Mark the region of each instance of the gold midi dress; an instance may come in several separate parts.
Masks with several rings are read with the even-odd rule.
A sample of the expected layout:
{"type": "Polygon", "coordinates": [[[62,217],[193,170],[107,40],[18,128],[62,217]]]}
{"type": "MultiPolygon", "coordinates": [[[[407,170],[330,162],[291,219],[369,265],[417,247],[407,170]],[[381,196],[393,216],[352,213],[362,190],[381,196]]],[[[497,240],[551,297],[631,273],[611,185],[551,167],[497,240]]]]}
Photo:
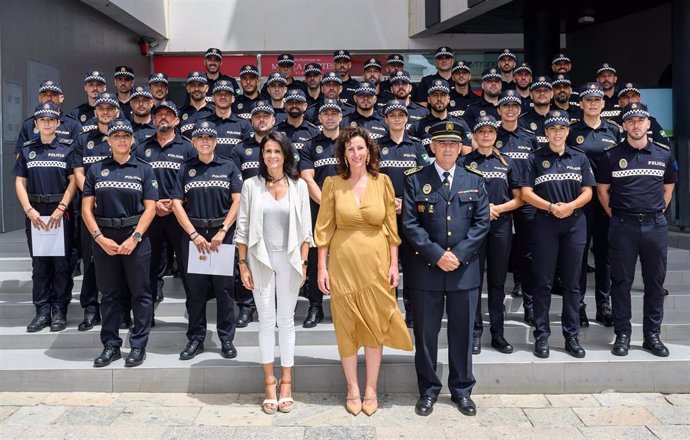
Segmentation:
{"type": "Polygon", "coordinates": [[[400,243],[397,229],[393,187],[388,175],[380,174],[376,177],[369,175],[364,194],[359,205],[349,183],[339,176],[329,177],[324,182],[319,212],[315,228],[315,241],[318,247],[329,247],[328,270],[330,279],[331,309],[340,357],[355,355],[361,346],[386,346],[398,349],[412,350],[411,337],[398,308],[394,289],[390,287],[387,276],[390,265],[390,245],[400,243]]]}

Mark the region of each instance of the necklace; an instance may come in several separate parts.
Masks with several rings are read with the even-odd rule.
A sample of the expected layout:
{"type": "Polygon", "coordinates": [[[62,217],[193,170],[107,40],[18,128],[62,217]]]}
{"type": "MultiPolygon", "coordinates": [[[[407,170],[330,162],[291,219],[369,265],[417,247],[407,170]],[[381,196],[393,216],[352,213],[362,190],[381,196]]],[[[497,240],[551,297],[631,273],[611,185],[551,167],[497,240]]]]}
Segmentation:
{"type": "Polygon", "coordinates": [[[286,175],[283,175],[281,178],[277,179],[273,178],[269,176],[268,179],[268,181],[269,187],[273,187],[275,183],[277,183],[283,180],[284,179],[286,179],[286,175]]]}

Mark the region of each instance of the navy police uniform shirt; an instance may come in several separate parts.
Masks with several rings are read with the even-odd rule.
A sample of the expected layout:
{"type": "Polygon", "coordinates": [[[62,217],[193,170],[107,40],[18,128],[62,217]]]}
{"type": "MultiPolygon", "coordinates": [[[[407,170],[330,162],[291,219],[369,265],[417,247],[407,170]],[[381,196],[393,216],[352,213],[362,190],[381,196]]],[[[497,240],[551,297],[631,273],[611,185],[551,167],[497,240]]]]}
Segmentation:
{"type": "Polygon", "coordinates": [[[342,92],[340,97],[342,101],[352,105],[355,103],[353,98],[356,91],[359,87],[359,81],[355,80],[351,75],[347,81],[343,81],[342,86],[342,92]]]}
{"type": "MultiPolygon", "coordinates": [[[[539,148],[535,135],[530,131],[519,126],[513,131],[506,130],[503,126],[499,126],[495,145],[503,156],[510,158],[515,169],[516,175],[518,182],[522,180],[522,177],[526,171],[529,157],[532,152],[539,148]]],[[[525,204],[517,210],[525,215],[529,215],[534,212],[534,208],[530,204],[525,204]]]]}
{"type": "Polygon", "coordinates": [[[320,133],[320,130],[314,125],[309,122],[305,119],[303,119],[302,123],[296,127],[292,125],[286,120],[274,126],[274,131],[280,132],[286,135],[292,142],[293,147],[298,151],[304,148],[309,141],[320,133]]]}
{"type": "MultiPolygon", "coordinates": [[[[205,120],[209,122],[213,122],[216,126],[216,130],[218,135],[215,153],[229,158],[234,148],[244,140],[251,135],[252,131],[251,123],[232,114],[227,118],[222,118],[215,113],[205,120]]],[[[195,121],[200,122],[201,120],[195,121]]]]}
{"type": "Polygon", "coordinates": [[[81,124],[84,125],[91,119],[95,117],[95,107],[93,107],[87,102],[80,105],[75,108],[70,112],[70,116],[81,124]]]}
{"type": "Polygon", "coordinates": [[[529,130],[535,134],[538,144],[542,147],[546,147],[548,144],[548,140],[545,134],[544,124],[546,116],[538,113],[532,108],[519,116],[518,121],[519,126],[529,130]]]}
{"type": "Polygon", "coordinates": [[[449,114],[456,117],[461,118],[464,116],[465,112],[470,105],[476,103],[481,102],[482,98],[474,93],[473,93],[471,89],[469,91],[465,96],[457,92],[457,91],[454,87],[450,92],[450,100],[448,110],[449,114]]]}
{"type": "Polygon", "coordinates": [[[336,168],[338,161],[335,156],[335,140],[328,138],[322,133],[311,140],[306,147],[299,151],[300,156],[299,165],[299,171],[313,169],[315,174],[314,179],[319,188],[322,188],[325,178],[336,175],[336,168]]]}
{"type": "Polygon", "coordinates": [[[383,118],[380,114],[375,111],[371,116],[364,116],[357,111],[355,111],[342,118],[341,127],[351,126],[352,127],[361,127],[367,129],[370,133],[370,137],[375,140],[385,136],[388,130],[383,118]]]}
{"type": "Polygon", "coordinates": [[[566,146],[564,153],[560,156],[551,150],[548,145],[533,152],[529,157],[525,175],[521,177],[520,187],[532,187],[535,194],[548,202],[555,203],[561,202],[568,203],[580,196],[582,187],[597,185],[587,157],[581,150],[566,146]]]}
{"type": "Polygon", "coordinates": [[[502,155],[500,156],[494,152],[487,156],[476,150],[458,160],[464,166],[480,172],[484,179],[486,189],[488,194],[489,202],[496,205],[506,203],[513,199],[512,190],[519,188],[519,175],[513,161],[508,157],[502,155]]]}
{"type": "Polygon", "coordinates": [[[240,194],[243,182],[240,172],[231,160],[215,154],[212,160],[207,164],[201,161],[198,157],[190,159],[182,165],[173,193],[171,198],[183,201],[185,211],[190,218],[201,219],[215,219],[227,217],[232,201],[232,193],[240,194]]]}
{"type": "Polygon", "coordinates": [[[215,113],[215,106],[211,103],[206,103],[206,105],[197,110],[193,105],[189,104],[184,105],[179,109],[179,113],[181,122],[179,128],[182,135],[190,139],[196,122],[200,120],[207,120],[211,115],[215,113]]]}
{"type": "Polygon", "coordinates": [[[498,113],[497,106],[489,102],[482,98],[481,100],[474,103],[469,106],[464,113],[463,118],[469,127],[473,128],[476,123],[477,119],[483,116],[493,116],[496,120],[500,120],[500,117],[498,113]]]}
{"type": "Polygon", "coordinates": [[[440,119],[430,114],[411,125],[408,130],[411,136],[421,139],[422,143],[430,152],[429,147],[431,143],[431,137],[428,132],[431,126],[439,122],[448,120],[456,124],[460,125],[465,133],[464,139],[462,143],[467,146],[472,145],[472,136],[471,131],[466,122],[462,119],[450,115],[445,119],[440,119]]]}
{"type": "Polygon", "coordinates": [[[388,134],[379,140],[378,140],[380,160],[379,165],[380,172],[388,175],[392,182],[396,198],[402,198],[404,191],[405,170],[406,171],[417,166],[427,166],[430,162],[429,157],[420,140],[405,133],[401,142],[397,144],[392,140],[388,134]]]}
{"type": "Polygon", "coordinates": [[[27,190],[28,194],[49,195],[55,195],[64,193],[69,183],[68,177],[73,174],[73,141],[69,139],[61,139],[56,136],[50,144],[42,144],[40,137],[25,143],[15,163],[12,174],[18,177],[27,178],[27,190]]]}
{"type": "Polygon", "coordinates": [[[606,150],[616,145],[622,140],[620,128],[604,119],[602,119],[600,124],[597,128],[593,128],[588,125],[582,120],[572,124],[569,128],[569,134],[566,143],[568,145],[573,145],[584,152],[590,160],[590,164],[595,175],[598,162],[606,150]]]}
{"type": "Polygon", "coordinates": [[[411,288],[428,291],[455,291],[477,288],[480,284],[479,262],[478,255],[481,246],[490,228],[489,203],[483,179],[478,173],[456,166],[453,173],[450,190],[446,191],[435,165],[431,164],[406,177],[402,214],[402,226],[405,237],[413,250],[406,282],[411,288]],[[437,262],[446,251],[450,251],[462,262],[459,268],[450,272],[444,272],[437,266],[437,262]]]}
{"type": "Polygon", "coordinates": [[[260,144],[253,135],[244,140],[233,148],[229,157],[241,173],[242,179],[246,181],[250,178],[258,175],[260,155],[260,144]]]}
{"type": "MultiPolygon", "coordinates": [[[[60,124],[55,131],[58,138],[77,140],[82,131],[81,124],[71,116],[60,113],[60,124]]],[[[26,142],[32,139],[40,137],[39,132],[35,125],[35,120],[33,116],[24,121],[20,130],[15,146],[15,153],[19,153],[26,142]]]]}
{"type": "Polygon", "coordinates": [[[132,126],[136,143],[137,144],[141,143],[145,141],[156,134],[156,129],[152,122],[144,123],[140,124],[132,121],[132,126]]]}
{"type": "Polygon", "coordinates": [[[265,98],[259,94],[255,98],[251,98],[243,94],[236,98],[232,105],[232,113],[243,119],[247,120],[251,119],[251,110],[255,102],[265,98]]]}
{"type": "Polygon", "coordinates": [[[126,218],[142,214],[144,210],[143,200],[159,200],[158,185],[154,171],[149,164],[135,156],[131,155],[128,161],[122,164],[110,157],[93,165],[86,175],[83,192],[83,197],[90,197],[95,196],[96,200],[94,207],[94,216],[102,218],[126,218]]]}
{"type": "Polygon", "coordinates": [[[191,143],[178,134],[176,134],[172,141],[161,147],[155,135],[136,147],[136,156],[149,163],[155,172],[160,199],[170,199],[181,164],[193,157],[196,157],[196,151],[191,143]]]}
{"type": "Polygon", "coordinates": [[[425,107],[411,100],[407,106],[408,112],[408,125],[424,118],[429,114],[429,110],[425,107]]]}
{"type": "Polygon", "coordinates": [[[127,120],[131,121],[132,117],[132,109],[130,104],[129,101],[125,102],[119,101],[119,98],[118,100],[120,107],[120,113],[122,117],[127,119],[127,120]]]}
{"type": "Polygon", "coordinates": [[[95,163],[105,159],[111,156],[111,148],[107,141],[107,135],[101,132],[96,128],[80,135],[74,149],[74,168],[84,168],[85,176],[91,166],[95,163]]]}
{"type": "Polygon", "coordinates": [[[611,184],[609,208],[635,213],[655,213],[660,212],[666,208],[664,197],[664,184],[671,184],[677,181],[677,166],[671,151],[666,147],[651,141],[642,149],[633,148],[626,139],[617,146],[607,150],[599,163],[596,179],[598,183],[611,184]]]}

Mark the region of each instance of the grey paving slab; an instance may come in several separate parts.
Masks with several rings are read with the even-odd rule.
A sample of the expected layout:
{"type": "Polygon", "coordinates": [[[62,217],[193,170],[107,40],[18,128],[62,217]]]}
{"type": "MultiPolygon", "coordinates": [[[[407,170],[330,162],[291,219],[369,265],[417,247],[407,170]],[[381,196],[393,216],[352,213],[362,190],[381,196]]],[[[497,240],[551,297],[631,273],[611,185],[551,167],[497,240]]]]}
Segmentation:
{"type": "Polygon", "coordinates": [[[538,408],[549,407],[550,403],[543,394],[517,394],[513,395],[499,395],[499,398],[503,404],[504,407],[531,408],[538,408]]]}
{"type": "Polygon", "coordinates": [[[259,404],[253,404],[251,405],[213,406],[206,406],[201,408],[194,422],[195,425],[208,426],[271,426],[273,417],[262,413],[259,404]]]}
{"type": "Polygon", "coordinates": [[[28,406],[40,404],[51,393],[43,392],[33,392],[29,393],[25,392],[0,392],[0,406],[4,405],[19,406],[28,406]]]}
{"type": "Polygon", "coordinates": [[[234,438],[252,440],[278,439],[283,440],[302,440],[305,436],[305,431],[309,428],[299,427],[284,427],[280,426],[262,427],[243,426],[235,428],[234,438]]]}
{"type": "Polygon", "coordinates": [[[10,426],[2,425],[0,428],[0,438],[16,440],[81,440],[85,439],[96,440],[130,440],[135,439],[158,440],[168,440],[163,435],[167,427],[149,427],[145,426],[129,427],[99,426],[81,426],[76,431],[73,426],[10,426]]]}
{"type": "Polygon", "coordinates": [[[593,394],[548,394],[544,396],[549,400],[552,407],[577,407],[598,406],[602,406],[593,394]]]}
{"type": "Polygon", "coordinates": [[[509,427],[475,427],[463,426],[460,423],[459,426],[445,429],[446,435],[448,439],[478,439],[501,440],[521,440],[525,439],[534,440],[550,440],[556,438],[560,440],[581,440],[584,438],[577,428],[561,428],[539,427],[531,427],[516,429],[509,427]]]}
{"type": "Polygon", "coordinates": [[[618,427],[586,427],[580,428],[580,432],[584,435],[585,439],[590,440],[619,440],[623,439],[628,440],[657,440],[657,438],[647,427],[641,426],[622,426],[618,427]]]}
{"type": "Polygon", "coordinates": [[[4,422],[7,418],[13,414],[19,407],[15,406],[0,406],[0,423],[4,422]]]}
{"type": "Polygon", "coordinates": [[[130,406],[132,407],[117,408],[121,411],[111,424],[117,426],[152,425],[170,426],[171,425],[192,425],[200,411],[201,407],[149,407],[151,406],[138,407],[130,406]]]}
{"type": "Polygon", "coordinates": [[[686,439],[690,438],[690,426],[684,425],[686,426],[653,426],[648,428],[658,439],[663,440],[675,440],[686,439]]]}
{"type": "Polygon", "coordinates": [[[647,407],[651,405],[670,405],[664,396],[659,393],[600,393],[593,396],[602,404],[600,405],[609,407],[613,406],[643,406],[647,407]]]}
{"type": "Polygon", "coordinates": [[[629,407],[603,407],[595,408],[591,407],[583,408],[573,408],[574,411],[586,426],[640,426],[659,425],[662,423],[647,409],[640,406],[633,406],[629,407]]]}
{"type": "Polygon", "coordinates": [[[667,403],[662,405],[648,405],[644,406],[664,425],[686,425],[690,426],[690,411],[688,407],[670,405],[667,403]]]}
{"type": "MultiPolygon", "coordinates": [[[[219,427],[195,426],[176,426],[172,427],[169,427],[161,433],[161,438],[168,440],[196,440],[201,439],[208,440],[225,439],[237,438],[236,433],[237,428],[233,427],[217,426],[219,427]]],[[[280,437],[272,437],[275,438],[282,438],[280,437]]]]}
{"type": "Polygon", "coordinates": [[[325,439],[334,440],[349,440],[354,438],[366,440],[372,440],[376,438],[376,429],[373,427],[344,427],[310,427],[305,430],[304,440],[321,440],[325,439]]]}
{"type": "Polygon", "coordinates": [[[447,437],[445,428],[441,428],[423,425],[423,426],[418,425],[416,426],[394,427],[387,426],[385,427],[376,427],[376,440],[416,440],[424,438],[443,440],[448,439],[455,438],[457,437],[447,437]]]}
{"type": "Polygon", "coordinates": [[[106,407],[76,407],[68,408],[66,413],[55,423],[59,425],[67,425],[72,427],[85,425],[102,426],[110,425],[120,416],[124,409],[123,407],[117,407],[110,406],[106,407]]]}
{"type": "Polygon", "coordinates": [[[83,392],[50,392],[40,402],[45,405],[66,406],[91,406],[106,407],[111,405],[119,398],[119,394],[113,393],[83,392]]]}
{"type": "Polygon", "coordinates": [[[570,408],[522,408],[525,414],[534,427],[569,427],[567,426],[579,427],[584,425],[575,412],[570,408]]]}
{"type": "Polygon", "coordinates": [[[690,394],[668,394],[664,397],[672,404],[678,406],[690,406],[690,394]]]}
{"type": "Polygon", "coordinates": [[[54,423],[67,412],[67,407],[35,405],[36,406],[28,406],[19,408],[5,420],[4,424],[9,425],[49,425],[54,423]]]}

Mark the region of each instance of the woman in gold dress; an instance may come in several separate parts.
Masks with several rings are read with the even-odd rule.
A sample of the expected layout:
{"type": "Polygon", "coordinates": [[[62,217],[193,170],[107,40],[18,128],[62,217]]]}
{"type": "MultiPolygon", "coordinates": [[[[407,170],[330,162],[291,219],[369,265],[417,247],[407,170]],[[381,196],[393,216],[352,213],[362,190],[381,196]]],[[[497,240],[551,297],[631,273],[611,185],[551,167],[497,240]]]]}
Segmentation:
{"type": "Polygon", "coordinates": [[[347,384],[346,409],[354,415],[362,411],[371,416],[377,409],[377,383],[384,345],[396,349],[412,350],[412,341],[398,307],[394,290],[399,281],[398,258],[398,246],[400,242],[397,229],[393,187],[389,177],[378,172],[378,148],[365,129],[349,127],[343,130],[336,141],[337,175],[326,179],[323,187],[321,205],[315,228],[315,240],[318,247],[318,286],[323,293],[331,296],[331,309],[340,356],[347,384]],[[363,345],[365,349],[366,373],[365,393],[362,400],[357,379],[357,353],[363,345]]]}

